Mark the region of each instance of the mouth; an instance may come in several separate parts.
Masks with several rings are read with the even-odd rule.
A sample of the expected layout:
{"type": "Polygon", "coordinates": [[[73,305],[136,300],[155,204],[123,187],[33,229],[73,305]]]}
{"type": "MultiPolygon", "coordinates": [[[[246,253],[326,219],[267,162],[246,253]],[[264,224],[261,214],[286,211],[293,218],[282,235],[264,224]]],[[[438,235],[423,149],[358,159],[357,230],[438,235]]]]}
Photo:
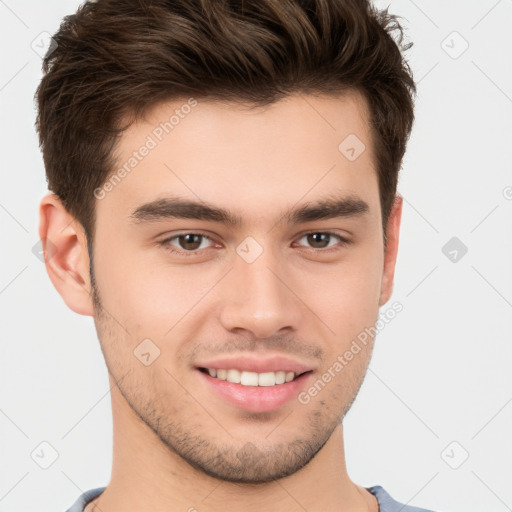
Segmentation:
{"type": "Polygon", "coordinates": [[[299,395],[307,386],[311,385],[314,378],[314,371],[310,370],[300,373],[279,371],[260,373],[235,369],[216,369],[196,366],[197,374],[205,387],[205,392],[212,395],[212,400],[220,400],[239,410],[248,411],[254,413],[261,413],[277,411],[287,404],[293,406],[299,395]]]}
{"type": "Polygon", "coordinates": [[[294,381],[303,375],[311,373],[313,370],[305,371],[300,373],[288,371],[265,372],[261,373],[249,371],[245,371],[236,369],[219,369],[198,367],[199,371],[203,372],[213,378],[244,386],[253,387],[267,387],[280,386],[290,382],[294,381]]]}

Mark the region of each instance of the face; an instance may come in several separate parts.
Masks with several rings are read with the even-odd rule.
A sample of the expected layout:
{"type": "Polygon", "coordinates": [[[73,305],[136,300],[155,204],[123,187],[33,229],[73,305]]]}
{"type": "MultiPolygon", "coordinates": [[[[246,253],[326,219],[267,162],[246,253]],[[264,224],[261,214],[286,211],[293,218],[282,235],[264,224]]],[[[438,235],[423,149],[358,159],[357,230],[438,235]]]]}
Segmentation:
{"type": "MultiPolygon", "coordinates": [[[[348,411],[362,383],[374,346],[371,338],[353,348],[359,334],[377,321],[379,308],[389,297],[395,255],[385,257],[378,185],[365,102],[355,92],[341,97],[291,96],[268,107],[251,110],[239,104],[201,101],[186,109],[187,99],[157,106],[124,133],[116,152],[119,169],[126,164],[125,171],[96,193],[97,222],[94,242],[95,322],[106,363],[127,405],[156,433],[163,446],[203,472],[223,480],[258,483],[289,475],[306,465],[323,446],[348,411]],[[249,383],[258,369],[260,386],[236,384],[213,376],[201,368],[244,370],[249,383]],[[287,383],[264,385],[283,378],[280,372],[293,370],[302,375],[287,383]],[[164,123],[180,108],[172,129],[164,123]],[[344,356],[352,348],[352,358],[344,356]]],[[[228,372],[232,379],[244,378],[242,372],[228,372]]]]}

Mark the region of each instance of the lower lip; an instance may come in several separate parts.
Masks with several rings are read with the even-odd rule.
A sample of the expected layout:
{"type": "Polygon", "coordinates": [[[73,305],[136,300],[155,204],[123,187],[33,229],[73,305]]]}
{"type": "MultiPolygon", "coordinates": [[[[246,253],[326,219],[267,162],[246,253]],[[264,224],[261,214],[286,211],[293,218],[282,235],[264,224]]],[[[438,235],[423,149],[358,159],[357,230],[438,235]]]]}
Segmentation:
{"type": "Polygon", "coordinates": [[[298,396],[301,390],[309,381],[312,376],[312,372],[306,373],[289,382],[273,386],[245,386],[241,384],[233,383],[213,377],[203,371],[197,370],[200,375],[212,389],[230,403],[240,409],[253,412],[268,412],[277,409],[298,396]]]}

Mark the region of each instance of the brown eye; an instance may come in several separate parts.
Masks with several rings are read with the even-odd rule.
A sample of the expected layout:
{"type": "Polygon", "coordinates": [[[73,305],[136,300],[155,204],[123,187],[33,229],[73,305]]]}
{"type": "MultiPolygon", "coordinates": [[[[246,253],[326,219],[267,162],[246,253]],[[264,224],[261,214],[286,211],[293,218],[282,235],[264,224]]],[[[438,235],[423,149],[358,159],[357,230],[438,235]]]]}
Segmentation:
{"type": "Polygon", "coordinates": [[[344,245],[349,242],[342,237],[334,233],[328,232],[312,232],[302,236],[300,240],[306,240],[306,244],[311,248],[316,249],[324,249],[329,248],[335,246],[337,242],[341,242],[343,246],[344,245]]]}
{"type": "Polygon", "coordinates": [[[326,233],[314,233],[306,235],[308,243],[311,244],[312,247],[317,248],[324,248],[328,246],[328,242],[330,241],[330,235],[326,233]]]}
{"type": "Polygon", "coordinates": [[[158,243],[165,249],[173,253],[185,256],[190,256],[198,254],[203,250],[209,248],[209,243],[213,242],[208,236],[198,233],[183,233],[168,238],[158,243]]]}
{"type": "Polygon", "coordinates": [[[195,234],[186,234],[184,235],[180,235],[177,237],[179,245],[182,249],[189,250],[195,250],[199,248],[201,244],[202,239],[205,238],[201,235],[195,234]]]}

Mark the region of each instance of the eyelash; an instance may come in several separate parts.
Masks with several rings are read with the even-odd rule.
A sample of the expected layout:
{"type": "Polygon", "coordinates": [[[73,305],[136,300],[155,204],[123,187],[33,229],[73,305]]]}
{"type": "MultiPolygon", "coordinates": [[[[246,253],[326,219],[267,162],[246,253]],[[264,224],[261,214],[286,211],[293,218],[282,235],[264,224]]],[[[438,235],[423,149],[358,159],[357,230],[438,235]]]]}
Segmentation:
{"type": "MultiPolygon", "coordinates": [[[[200,252],[207,249],[197,249],[193,251],[178,250],[173,248],[171,248],[170,241],[185,235],[196,235],[200,236],[204,239],[207,239],[213,242],[212,238],[199,232],[185,232],[168,238],[158,242],[158,245],[164,248],[164,250],[168,251],[174,254],[181,255],[187,257],[193,257],[199,255],[200,252]]],[[[315,251],[325,253],[329,253],[340,249],[338,247],[345,247],[350,244],[349,240],[334,232],[330,231],[312,231],[304,234],[298,239],[301,239],[312,234],[326,234],[335,237],[339,239],[339,246],[335,246],[327,248],[321,249],[309,248],[315,251]]]]}

